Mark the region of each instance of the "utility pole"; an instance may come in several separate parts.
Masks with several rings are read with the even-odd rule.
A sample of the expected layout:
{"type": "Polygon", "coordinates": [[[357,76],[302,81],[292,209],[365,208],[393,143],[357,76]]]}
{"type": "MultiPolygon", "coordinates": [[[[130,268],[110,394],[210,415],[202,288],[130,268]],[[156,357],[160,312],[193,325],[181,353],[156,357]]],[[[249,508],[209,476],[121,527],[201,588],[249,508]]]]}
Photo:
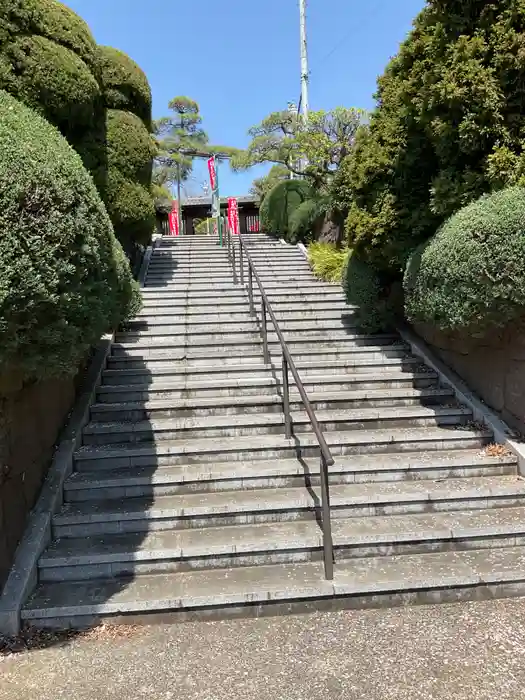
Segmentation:
{"type": "Polygon", "coordinates": [[[301,102],[303,118],[306,124],[309,111],[309,80],[308,57],[307,35],[306,18],[307,0],[299,0],[300,14],[300,29],[301,51],[301,102]]]}
{"type": "Polygon", "coordinates": [[[182,220],[181,197],[181,166],[179,161],[177,161],[177,187],[178,209],[178,218],[179,236],[182,236],[183,233],[182,228],[182,220]]]}

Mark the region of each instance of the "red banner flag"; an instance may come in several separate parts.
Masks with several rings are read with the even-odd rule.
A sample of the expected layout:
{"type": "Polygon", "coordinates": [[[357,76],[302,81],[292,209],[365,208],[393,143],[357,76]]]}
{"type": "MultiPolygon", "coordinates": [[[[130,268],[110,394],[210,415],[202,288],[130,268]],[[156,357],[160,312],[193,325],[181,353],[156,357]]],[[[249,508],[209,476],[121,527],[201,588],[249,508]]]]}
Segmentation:
{"type": "Polygon", "coordinates": [[[230,197],[228,200],[228,221],[230,232],[238,236],[240,232],[239,221],[238,206],[238,202],[236,198],[230,197]]]}
{"type": "Polygon", "coordinates": [[[178,236],[180,232],[179,229],[179,215],[178,202],[174,201],[172,205],[172,210],[168,216],[170,232],[170,236],[178,236]]]}
{"type": "Polygon", "coordinates": [[[208,161],[208,169],[209,171],[211,188],[212,192],[215,192],[217,188],[217,180],[215,162],[215,158],[211,157],[208,161]]]}

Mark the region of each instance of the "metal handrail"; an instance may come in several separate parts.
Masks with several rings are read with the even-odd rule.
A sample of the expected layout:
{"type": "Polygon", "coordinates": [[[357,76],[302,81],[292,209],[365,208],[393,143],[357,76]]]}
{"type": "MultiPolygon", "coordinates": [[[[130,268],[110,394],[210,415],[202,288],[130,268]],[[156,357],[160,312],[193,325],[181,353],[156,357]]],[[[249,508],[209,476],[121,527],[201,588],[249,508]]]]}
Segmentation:
{"type": "MultiPolygon", "coordinates": [[[[324,567],[326,579],[332,580],[334,573],[334,561],[330,506],[329,481],[328,469],[335,463],[320,426],[276,317],[253,262],[241,235],[239,235],[239,261],[240,283],[244,286],[244,269],[243,252],[248,264],[248,290],[250,309],[250,315],[255,316],[255,310],[253,294],[253,278],[258,285],[261,297],[261,330],[263,343],[264,363],[269,364],[270,360],[267,331],[267,313],[272,322],[282,350],[283,394],[283,406],[286,438],[291,438],[293,431],[290,409],[289,380],[289,370],[292,375],[320,448],[320,471],[324,567]]],[[[235,259],[235,247],[229,239],[228,248],[229,254],[233,269],[234,281],[237,285],[237,277],[235,259]]]]}

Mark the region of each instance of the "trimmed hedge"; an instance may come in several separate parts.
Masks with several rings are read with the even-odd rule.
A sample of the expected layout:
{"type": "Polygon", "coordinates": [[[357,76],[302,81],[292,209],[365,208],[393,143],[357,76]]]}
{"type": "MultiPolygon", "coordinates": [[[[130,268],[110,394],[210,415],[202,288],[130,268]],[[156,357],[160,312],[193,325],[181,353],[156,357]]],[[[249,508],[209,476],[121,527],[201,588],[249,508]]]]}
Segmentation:
{"type": "Polygon", "coordinates": [[[33,34],[42,36],[55,42],[73,51],[87,64],[93,68],[96,55],[96,43],[86,22],[67,6],[56,0],[3,0],[0,9],[0,52],[2,47],[2,43],[11,39],[18,34],[27,36],[33,34]]]}
{"type": "Polygon", "coordinates": [[[133,256],[137,244],[143,246],[148,245],[154,230],[156,219],[154,200],[150,189],[139,183],[125,178],[119,170],[110,166],[107,186],[106,207],[113,224],[116,235],[128,255],[133,256]]]}
{"type": "Polygon", "coordinates": [[[260,208],[260,218],[263,229],[269,233],[281,236],[290,242],[294,242],[290,230],[290,218],[294,211],[304,202],[313,198],[313,191],[311,186],[306,180],[287,180],[277,184],[265,197],[260,208]]]}
{"type": "Polygon", "coordinates": [[[459,211],[448,220],[433,238],[413,254],[407,267],[404,281],[406,314],[413,323],[430,323],[444,330],[467,330],[480,335],[493,328],[501,327],[523,315],[525,307],[525,188],[513,187],[482,198],[459,211]]]}
{"type": "Polygon", "coordinates": [[[0,87],[37,111],[57,127],[80,154],[85,165],[93,175],[100,192],[104,192],[107,164],[106,151],[105,115],[96,57],[96,44],[86,23],[70,9],[56,0],[4,0],[0,8],[0,87]]]}
{"type": "Polygon", "coordinates": [[[408,258],[416,247],[430,238],[450,216],[482,195],[524,181],[523,135],[525,131],[525,63],[523,59],[524,5],[513,0],[484,1],[480,0],[428,0],[414,21],[414,27],[378,81],[377,106],[368,127],[361,130],[346,170],[347,190],[342,199],[353,204],[347,223],[348,245],[381,270],[395,270],[401,280],[408,258]]]}
{"type": "Polygon", "coordinates": [[[315,238],[316,230],[320,228],[328,208],[328,202],[323,199],[315,198],[317,199],[309,199],[303,202],[290,214],[289,221],[289,238],[291,243],[307,242],[315,238]]]}
{"type": "Polygon", "coordinates": [[[151,182],[153,158],[156,152],[154,141],[140,118],[134,114],[118,110],[107,110],[107,132],[108,162],[111,168],[119,170],[123,177],[130,179],[149,187],[151,182]]]}
{"type": "Polygon", "coordinates": [[[4,50],[3,57],[9,66],[0,72],[0,87],[40,113],[60,129],[66,137],[75,130],[88,128],[92,125],[95,105],[101,94],[99,85],[94,75],[84,61],[69,49],[45,37],[35,35],[15,37],[4,50]]]}
{"type": "Polygon", "coordinates": [[[356,324],[364,333],[375,333],[388,330],[394,325],[394,318],[395,314],[394,301],[390,288],[380,273],[370,264],[360,259],[355,253],[351,253],[348,257],[342,273],[342,284],[346,300],[348,304],[355,307],[355,318],[356,324]]]}
{"type": "Polygon", "coordinates": [[[152,122],[152,101],[151,90],[146,75],[132,59],[124,53],[111,47],[99,46],[97,53],[97,62],[102,81],[105,105],[110,109],[128,111],[140,117],[150,131],[152,122]]]}
{"type": "Polygon", "coordinates": [[[28,379],[73,374],[85,352],[105,333],[136,313],[140,303],[140,296],[121,247],[115,239],[109,218],[93,184],[79,157],[54,127],[4,91],[0,91],[0,373],[15,372],[28,379]]]}

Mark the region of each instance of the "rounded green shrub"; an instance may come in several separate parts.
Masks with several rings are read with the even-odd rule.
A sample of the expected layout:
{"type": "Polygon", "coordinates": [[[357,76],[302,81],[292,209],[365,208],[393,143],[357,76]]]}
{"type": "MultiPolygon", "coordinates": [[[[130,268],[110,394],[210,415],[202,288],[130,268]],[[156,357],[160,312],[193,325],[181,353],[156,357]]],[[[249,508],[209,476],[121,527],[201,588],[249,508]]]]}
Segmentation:
{"type": "Polygon", "coordinates": [[[95,104],[100,97],[100,87],[92,72],[83,60],[69,49],[45,37],[35,35],[16,37],[8,44],[3,57],[8,60],[11,70],[3,73],[0,77],[0,87],[39,112],[60,129],[63,134],[67,136],[74,130],[91,127],[93,120],[95,104]]]}
{"type": "Polygon", "coordinates": [[[444,330],[465,330],[482,334],[493,328],[504,326],[525,313],[525,188],[512,187],[481,198],[453,215],[427,243],[416,250],[407,266],[404,281],[406,314],[410,321],[417,323],[431,323],[444,330]]]}
{"type": "Polygon", "coordinates": [[[389,288],[382,276],[371,264],[360,259],[355,253],[351,253],[347,258],[342,274],[342,284],[346,300],[348,304],[355,307],[355,321],[357,326],[366,333],[374,333],[390,329],[394,322],[394,315],[389,296],[389,288]]]}
{"type": "Polygon", "coordinates": [[[90,177],[78,156],[54,127],[4,91],[0,91],[0,372],[14,371],[27,378],[42,378],[74,373],[86,350],[104,334],[135,313],[140,303],[139,292],[122,249],[115,239],[109,218],[90,177]]]}
{"type": "Polygon", "coordinates": [[[306,242],[313,240],[316,236],[316,231],[322,223],[328,208],[328,201],[321,198],[313,198],[303,202],[290,214],[289,221],[289,240],[291,243],[306,242]]]}
{"type": "Polygon", "coordinates": [[[51,40],[71,50],[90,66],[94,66],[96,55],[96,43],[85,21],[67,6],[56,0],[3,0],[0,9],[0,53],[2,49],[2,43],[10,40],[17,35],[38,35],[51,40]]]}
{"type": "Polygon", "coordinates": [[[119,170],[110,167],[108,174],[108,180],[106,198],[106,207],[114,227],[117,237],[128,254],[132,255],[136,244],[144,246],[149,244],[155,225],[156,217],[154,201],[150,188],[146,187],[138,182],[125,178],[119,170]]]}
{"type": "Polygon", "coordinates": [[[145,74],[135,62],[124,53],[111,47],[99,46],[97,53],[97,62],[102,82],[105,103],[108,108],[130,112],[140,117],[148,129],[151,127],[151,117],[152,101],[150,85],[145,74]]]}
{"type": "Polygon", "coordinates": [[[270,191],[263,201],[260,211],[261,224],[264,230],[272,234],[281,236],[291,242],[290,223],[290,218],[294,211],[305,201],[313,198],[313,191],[311,185],[307,182],[303,180],[287,180],[279,183],[270,191]]]}
{"type": "Polygon", "coordinates": [[[109,166],[118,170],[124,178],[130,179],[149,187],[151,182],[153,158],[156,152],[154,143],[142,120],[137,116],[128,112],[117,110],[107,110],[107,153],[109,166]]]}

